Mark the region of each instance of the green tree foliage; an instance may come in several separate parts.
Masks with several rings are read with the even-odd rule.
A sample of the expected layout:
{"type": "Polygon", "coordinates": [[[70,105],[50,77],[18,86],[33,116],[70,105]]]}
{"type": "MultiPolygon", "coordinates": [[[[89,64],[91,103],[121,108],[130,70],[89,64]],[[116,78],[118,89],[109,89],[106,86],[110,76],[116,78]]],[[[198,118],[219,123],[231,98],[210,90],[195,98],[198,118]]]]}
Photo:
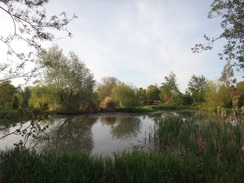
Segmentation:
{"type": "Polygon", "coordinates": [[[224,104],[222,102],[218,96],[218,86],[216,82],[212,81],[208,81],[208,85],[205,95],[204,99],[206,102],[206,106],[207,108],[211,108],[216,109],[218,105],[219,106],[224,104]]]}
{"type": "Polygon", "coordinates": [[[218,93],[218,97],[222,100],[222,103],[223,107],[229,107],[229,109],[232,105],[232,94],[233,90],[232,87],[229,87],[223,84],[222,83],[219,87],[218,93]]]}
{"type": "Polygon", "coordinates": [[[55,94],[55,93],[51,87],[46,85],[40,86],[42,85],[37,85],[39,86],[32,87],[31,90],[31,96],[29,100],[29,105],[35,108],[42,108],[44,106],[49,106],[47,107],[51,110],[54,110],[58,108],[58,100],[56,95],[55,94]]]}
{"type": "Polygon", "coordinates": [[[146,93],[146,89],[140,88],[139,88],[137,92],[140,102],[145,103],[147,98],[146,93]]]}
{"type": "Polygon", "coordinates": [[[17,88],[12,85],[10,81],[5,81],[1,83],[0,84],[0,108],[6,108],[4,109],[11,108],[11,105],[12,99],[14,95],[17,91],[17,88]]]}
{"type": "Polygon", "coordinates": [[[238,106],[240,107],[244,106],[244,93],[240,95],[238,101],[238,106]]]}
{"type": "Polygon", "coordinates": [[[77,55],[72,52],[70,52],[68,57],[63,54],[62,50],[55,46],[46,51],[42,52],[39,56],[39,60],[40,64],[44,67],[44,83],[47,83],[49,87],[51,87],[54,94],[57,96],[58,102],[61,106],[63,111],[70,111],[79,110],[80,106],[84,103],[91,99],[94,95],[93,94],[93,90],[95,82],[93,76],[90,72],[90,70],[86,67],[85,63],[80,60],[77,55]]]}
{"type": "Polygon", "coordinates": [[[98,110],[99,104],[97,100],[96,101],[97,96],[93,94],[90,94],[92,95],[88,98],[90,99],[88,99],[81,103],[83,104],[81,106],[80,109],[87,112],[97,112],[98,110]]]}
{"type": "Polygon", "coordinates": [[[212,50],[213,46],[216,41],[223,38],[227,40],[227,42],[224,46],[223,52],[219,54],[221,59],[225,58],[227,60],[235,60],[234,65],[237,66],[237,69],[243,72],[244,70],[244,60],[243,56],[244,44],[243,45],[244,39],[244,28],[243,24],[244,14],[244,4],[243,0],[213,0],[210,11],[208,15],[210,19],[220,16],[222,19],[221,25],[223,32],[219,36],[215,38],[211,38],[205,35],[204,36],[207,42],[206,44],[197,44],[193,49],[192,47],[193,52],[200,52],[204,50],[212,50]]]}
{"type": "Polygon", "coordinates": [[[166,82],[162,83],[160,94],[160,99],[166,104],[180,104],[182,101],[181,94],[176,83],[176,75],[172,72],[169,74],[170,75],[165,77],[165,81],[166,82]]]}
{"type": "Polygon", "coordinates": [[[226,107],[231,107],[232,103],[232,98],[230,90],[231,88],[226,86],[221,83],[217,81],[208,81],[208,86],[205,95],[204,99],[206,102],[206,106],[207,108],[211,108],[216,109],[218,105],[219,106],[226,107]]]}
{"type": "Polygon", "coordinates": [[[227,86],[230,86],[236,83],[236,78],[234,78],[234,73],[233,68],[231,64],[230,60],[228,60],[221,73],[221,77],[218,79],[222,82],[227,86]]]}
{"type": "Polygon", "coordinates": [[[239,95],[244,94],[244,81],[240,81],[242,82],[238,82],[236,85],[237,95],[239,95]]]}
{"type": "Polygon", "coordinates": [[[30,87],[26,87],[20,91],[21,96],[22,94],[23,100],[23,104],[26,106],[28,106],[28,102],[31,96],[31,88],[30,87]]]}
{"type": "Polygon", "coordinates": [[[207,87],[208,80],[207,82],[207,80],[203,75],[199,76],[194,75],[190,78],[192,79],[188,82],[188,89],[190,93],[193,100],[193,102],[195,105],[204,102],[204,97],[207,87]]]}
{"type": "Polygon", "coordinates": [[[156,85],[149,85],[147,88],[146,92],[146,96],[149,101],[151,102],[156,101],[160,99],[159,97],[160,91],[156,85]]]}
{"type": "Polygon", "coordinates": [[[238,98],[238,105],[239,107],[244,106],[244,81],[240,81],[242,82],[238,82],[236,85],[236,95],[238,98]]]}
{"type": "MultiPolygon", "coordinates": [[[[58,38],[54,34],[53,30],[57,30],[63,32],[63,35],[60,37],[71,37],[72,35],[70,31],[68,31],[67,26],[76,16],[69,18],[65,12],[63,12],[58,15],[51,15],[51,13],[46,11],[45,6],[48,2],[48,0],[2,0],[0,3],[0,9],[1,13],[9,17],[9,21],[12,23],[13,30],[6,36],[4,35],[0,35],[0,42],[6,45],[8,58],[6,61],[0,63],[0,74],[3,74],[0,82],[3,81],[18,77],[23,77],[27,79],[31,76],[35,76],[36,74],[37,66],[30,71],[26,71],[26,65],[29,63],[35,63],[35,57],[36,59],[35,51],[39,51],[42,50],[42,41],[52,41],[58,38]],[[26,50],[22,51],[15,49],[14,45],[16,42],[20,43],[25,46],[26,50]]],[[[1,22],[1,27],[6,27],[10,25],[4,25],[4,22],[1,22]]]]}
{"type": "Polygon", "coordinates": [[[99,101],[103,101],[106,97],[110,97],[112,92],[112,89],[120,83],[121,83],[117,78],[113,77],[105,77],[101,79],[102,83],[100,85],[99,83],[98,90],[98,97],[99,101]]]}
{"type": "Polygon", "coordinates": [[[122,83],[113,88],[112,93],[112,99],[118,103],[119,107],[130,107],[137,106],[139,103],[139,98],[137,94],[137,89],[132,86],[128,85],[124,83],[122,83]]]}
{"type": "Polygon", "coordinates": [[[186,91],[184,95],[182,97],[182,104],[185,105],[192,105],[193,104],[193,100],[191,94],[190,95],[189,91],[186,91]]]}
{"type": "Polygon", "coordinates": [[[12,109],[18,109],[19,107],[19,100],[17,96],[15,95],[13,96],[12,105],[12,109]]]}

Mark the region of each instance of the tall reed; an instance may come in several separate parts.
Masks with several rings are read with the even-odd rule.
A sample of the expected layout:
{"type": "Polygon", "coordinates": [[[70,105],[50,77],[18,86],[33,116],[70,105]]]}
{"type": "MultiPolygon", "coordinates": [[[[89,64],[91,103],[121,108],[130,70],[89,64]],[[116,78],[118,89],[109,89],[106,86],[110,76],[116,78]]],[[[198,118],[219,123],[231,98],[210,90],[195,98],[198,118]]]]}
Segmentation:
{"type": "Polygon", "coordinates": [[[183,154],[191,152],[198,156],[200,155],[206,159],[211,158],[217,158],[228,161],[243,161],[243,153],[241,149],[243,145],[244,128],[242,123],[236,126],[233,126],[222,121],[214,120],[205,120],[191,119],[187,120],[182,118],[178,116],[169,116],[167,117],[162,117],[162,119],[157,121],[155,128],[155,138],[159,143],[159,149],[163,151],[163,150],[170,149],[180,154],[183,154]]]}

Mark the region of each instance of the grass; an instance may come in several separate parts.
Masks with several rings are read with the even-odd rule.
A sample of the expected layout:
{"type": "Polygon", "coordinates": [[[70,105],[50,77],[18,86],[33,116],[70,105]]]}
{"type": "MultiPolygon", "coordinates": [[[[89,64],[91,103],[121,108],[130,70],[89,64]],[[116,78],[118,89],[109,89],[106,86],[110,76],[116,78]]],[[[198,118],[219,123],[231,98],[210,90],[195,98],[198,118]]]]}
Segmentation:
{"type": "Polygon", "coordinates": [[[177,110],[186,109],[197,110],[201,108],[189,105],[151,105],[150,107],[153,109],[169,110],[177,110]]]}
{"type": "Polygon", "coordinates": [[[155,110],[147,106],[143,107],[138,107],[124,108],[116,108],[116,112],[122,112],[137,113],[151,112],[155,111],[155,110]]]}
{"type": "Polygon", "coordinates": [[[200,109],[198,107],[183,105],[150,105],[148,106],[131,107],[129,108],[116,108],[116,111],[119,112],[131,112],[136,113],[149,112],[153,112],[159,110],[180,110],[185,109],[196,110],[200,109]]]}
{"type": "Polygon", "coordinates": [[[229,162],[220,160],[215,158],[207,159],[203,161],[192,153],[188,153],[181,157],[170,151],[165,151],[162,153],[156,152],[144,153],[136,151],[129,153],[116,154],[113,160],[107,157],[103,158],[98,156],[94,156],[84,153],[71,153],[57,154],[48,152],[40,154],[34,151],[25,150],[23,151],[17,149],[0,153],[0,174],[6,182],[48,182],[131,182],[195,182],[243,182],[243,164],[240,162],[230,164],[229,162]]]}

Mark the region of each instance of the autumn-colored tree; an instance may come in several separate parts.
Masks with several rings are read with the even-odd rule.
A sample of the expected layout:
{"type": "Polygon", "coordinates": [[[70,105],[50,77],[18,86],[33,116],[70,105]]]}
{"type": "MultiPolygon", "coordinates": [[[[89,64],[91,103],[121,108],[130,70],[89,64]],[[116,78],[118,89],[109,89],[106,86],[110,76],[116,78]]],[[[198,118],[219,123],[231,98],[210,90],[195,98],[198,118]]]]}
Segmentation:
{"type": "Polygon", "coordinates": [[[116,110],[116,105],[115,101],[113,101],[111,97],[106,97],[102,103],[101,104],[101,108],[107,111],[111,112],[115,112],[116,110]]]}

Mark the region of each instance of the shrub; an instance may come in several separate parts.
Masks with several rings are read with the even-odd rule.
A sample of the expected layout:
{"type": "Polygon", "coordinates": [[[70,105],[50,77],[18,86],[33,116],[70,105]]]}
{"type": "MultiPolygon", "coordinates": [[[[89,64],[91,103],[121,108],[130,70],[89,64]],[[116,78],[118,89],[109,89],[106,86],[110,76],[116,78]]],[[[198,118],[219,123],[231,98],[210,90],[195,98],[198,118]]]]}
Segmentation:
{"type": "Polygon", "coordinates": [[[115,102],[110,98],[112,97],[106,97],[102,103],[101,104],[101,108],[107,111],[111,112],[115,112],[116,110],[116,106],[115,102]]]}

